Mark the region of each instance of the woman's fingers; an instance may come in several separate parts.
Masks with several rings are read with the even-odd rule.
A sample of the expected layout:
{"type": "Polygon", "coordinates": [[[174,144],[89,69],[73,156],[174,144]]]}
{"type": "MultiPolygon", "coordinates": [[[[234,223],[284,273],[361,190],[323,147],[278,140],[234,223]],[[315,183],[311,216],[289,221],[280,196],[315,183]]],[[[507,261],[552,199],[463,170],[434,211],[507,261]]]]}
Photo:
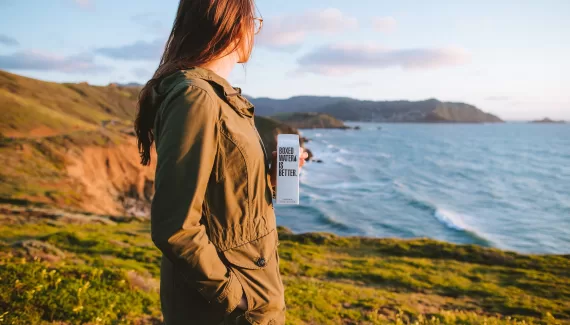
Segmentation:
{"type": "Polygon", "coordinates": [[[300,160],[299,161],[299,165],[300,167],[304,166],[305,162],[306,164],[306,159],[308,158],[308,154],[305,152],[302,156],[300,160]]]}
{"type": "Polygon", "coordinates": [[[303,167],[306,162],[306,160],[308,157],[308,153],[302,148],[300,148],[300,153],[299,166],[302,167],[303,167]]]}

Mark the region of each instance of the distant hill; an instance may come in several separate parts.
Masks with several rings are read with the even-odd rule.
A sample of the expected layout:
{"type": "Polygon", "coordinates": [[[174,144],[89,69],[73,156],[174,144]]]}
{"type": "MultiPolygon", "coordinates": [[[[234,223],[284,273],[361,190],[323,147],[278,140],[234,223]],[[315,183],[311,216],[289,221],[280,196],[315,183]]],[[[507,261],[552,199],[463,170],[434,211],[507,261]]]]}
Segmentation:
{"type": "MultiPolygon", "coordinates": [[[[149,204],[153,193],[155,157],[150,167],[144,167],[139,164],[140,159],[133,134],[133,124],[140,87],[122,86],[116,83],[105,86],[93,86],[86,83],[57,83],[41,81],[16,75],[0,70],[0,107],[2,114],[0,124],[0,202],[41,203],[109,215],[148,215],[149,204]]],[[[271,119],[257,116],[255,122],[268,151],[276,147],[275,137],[279,132],[298,133],[296,129],[271,119]]]]}
{"type": "Polygon", "coordinates": [[[290,126],[300,129],[327,128],[348,129],[346,128],[350,128],[344,124],[344,122],[324,113],[309,112],[305,113],[279,113],[270,117],[274,119],[282,122],[290,126]]]}
{"type": "Polygon", "coordinates": [[[255,116],[255,125],[259,132],[266,149],[267,154],[271,154],[272,151],[276,150],[277,146],[276,138],[278,134],[299,134],[299,131],[295,128],[286,124],[280,122],[271,118],[263,117],[259,116],[255,116]]]}
{"type": "Polygon", "coordinates": [[[5,136],[25,136],[34,135],[43,136],[54,135],[75,130],[93,130],[100,126],[101,121],[110,120],[132,121],[135,113],[134,107],[138,94],[138,90],[130,87],[92,86],[85,83],[74,84],[70,83],[61,84],[36,80],[0,71],[0,106],[2,110],[2,119],[0,119],[0,132],[5,136]]]}
{"type": "Polygon", "coordinates": [[[540,120],[535,120],[528,123],[543,124],[562,124],[566,123],[565,121],[561,120],[553,120],[549,118],[544,118],[540,120]]]}
{"type": "Polygon", "coordinates": [[[141,88],[145,85],[135,82],[130,82],[128,83],[116,83],[116,85],[123,87],[130,87],[137,88],[141,88]]]}
{"type": "Polygon", "coordinates": [[[442,102],[435,99],[420,101],[363,101],[342,97],[329,97],[302,96],[281,100],[262,98],[250,98],[256,106],[256,114],[266,116],[270,116],[280,113],[307,112],[316,112],[325,113],[342,120],[349,121],[392,122],[411,123],[499,123],[503,122],[499,117],[486,113],[474,106],[463,103],[442,102]]]}

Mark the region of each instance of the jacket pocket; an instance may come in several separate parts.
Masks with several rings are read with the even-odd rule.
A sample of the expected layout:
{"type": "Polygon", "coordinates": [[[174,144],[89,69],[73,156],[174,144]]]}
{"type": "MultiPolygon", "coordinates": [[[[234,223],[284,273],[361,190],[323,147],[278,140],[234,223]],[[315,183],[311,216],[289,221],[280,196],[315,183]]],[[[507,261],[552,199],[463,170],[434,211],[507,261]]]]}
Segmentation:
{"type": "Polygon", "coordinates": [[[252,324],[266,325],[267,324],[283,324],[285,307],[284,296],[284,290],[279,271],[277,253],[277,231],[274,229],[267,234],[243,245],[226,250],[223,254],[240,281],[247,299],[248,307],[244,317],[252,324]]]}

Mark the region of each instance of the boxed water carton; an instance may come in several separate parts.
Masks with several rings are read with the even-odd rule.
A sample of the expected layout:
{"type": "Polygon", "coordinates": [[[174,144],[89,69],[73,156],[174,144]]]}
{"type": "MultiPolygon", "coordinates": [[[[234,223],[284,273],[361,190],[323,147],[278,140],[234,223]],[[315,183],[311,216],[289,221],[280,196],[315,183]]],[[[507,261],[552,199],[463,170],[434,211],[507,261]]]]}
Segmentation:
{"type": "Polygon", "coordinates": [[[299,160],[300,148],[299,135],[295,134],[279,134],[277,138],[277,173],[276,196],[276,204],[299,204],[299,160]]]}

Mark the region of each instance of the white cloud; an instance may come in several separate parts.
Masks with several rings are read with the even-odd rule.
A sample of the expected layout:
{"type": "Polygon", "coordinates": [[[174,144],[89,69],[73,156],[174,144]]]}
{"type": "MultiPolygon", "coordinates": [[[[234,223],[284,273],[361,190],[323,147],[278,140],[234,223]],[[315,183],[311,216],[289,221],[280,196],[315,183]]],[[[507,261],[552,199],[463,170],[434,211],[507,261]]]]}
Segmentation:
{"type": "Polygon", "coordinates": [[[142,79],[147,79],[151,77],[152,77],[152,72],[145,68],[139,67],[138,67],[131,70],[132,74],[137,78],[142,79]]]}
{"type": "Polygon", "coordinates": [[[307,35],[311,33],[328,34],[338,33],[348,29],[352,29],[358,27],[358,22],[356,18],[345,15],[339,9],[332,8],[316,11],[308,11],[304,13],[296,15],[289,15],[273,17],[265,19],[263,28],[256,41],[261,46],[278,50],[293,51],[299,48],[303,43],[307,35]]]}
{"type": "Polygon", "coordinates": [[[146,31],[151,32],[156,34],[160,34],[164,35],[168,33],[166,26],[163,20],[159,19],[161,18],[156,15],[157,14],[150,12],[145,13],[137,14],[131,17],[131,19],[133,22],[146,29],[146,31]]]}
{"type": "Polygon", "coordinates": [[[143,41],[137,41],[131,44],[115,47],[109,47],[99,48],[94,50],[95,53],[101,55],[116,59],[129,60],[159,60],[164,49],[165,42],[161,39],[157,39],[151,42],[143,41]]]}
{"type": "Polygon", "coordinates": [[[92,4],[91,0],[73,0],[76,4],[83,8],[89,8],[93,5],[92,4]]]}
{"type": "Polygon", "coordinates": [[[465,49],[459,48],[434,48],[398,49],[389,49],[374,45],[357,45],[345,44],[343,45],[334,45],[318,48],[304,55],[298,59],[299,68],[298,72],[310,72],[318,74],[333,75],[338,74],[349,73],[361,70],[380,69],[384,68],[399,67],[405,70],[428,69],[459,65],[464,64],[470,61],[470,55],[465,49]]]}
{"type": "Polygon", "coordinates": [[[485,100],[490,101],[506,101],[510,100],[510,97],[506,96],[490,96],[486,98],[485,99],[485,100]]]}
{"type": "Polygon", "coordinates": [[[95,63],[92,55],[88,54],[79,54],[66,57],[44,52],[30,50],[15,53],[8,55],[0,55],[0,68],[4,69],[19,70],[55,71],[67,73],[86,72],[90,72],[94,73],[99,72],[108,71],[109,67],[101,65],[95,63]]]}
{"type": "Polygon", "coordinates": [[[6,35],[2,34],[0,34],[0,44],[7,46],[18,46],[19,44],[19,42],[15,39],[6,35]]]}
{"type": "Polygon", "coordinates": [[[372,85],[374,84],[370,81],[354,81],[356,82],[352,82],[345,84],[346,87],[351,88],[360,88],[367,87],[372,85]]]}
{"type": "Polygon", "coordinates": [[[397,22],[395,18],[391,17],[374,17],[372,23],[373,27],[376,31],[383,32],[389,32],[394,30],[397,26],[397,22]]]}

